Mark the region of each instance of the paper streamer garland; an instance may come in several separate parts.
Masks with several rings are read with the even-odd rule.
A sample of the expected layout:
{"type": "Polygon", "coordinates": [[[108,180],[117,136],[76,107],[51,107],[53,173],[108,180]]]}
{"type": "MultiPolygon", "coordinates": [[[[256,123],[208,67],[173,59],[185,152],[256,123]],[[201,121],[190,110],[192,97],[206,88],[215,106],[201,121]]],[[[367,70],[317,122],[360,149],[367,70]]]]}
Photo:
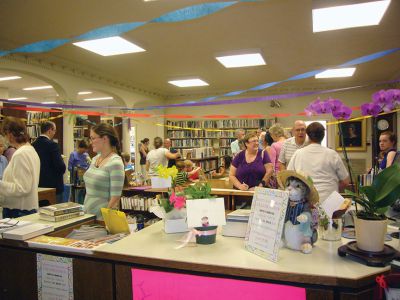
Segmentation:
{"type": "Polygon", "coordinates": [[[50,51],[65,44],[78,41],[96,39],[118,36],[122,34],[133,30],[150,23],[167,23],[187,21],[204,17],[241,2],[258,2],[261,0],[240,0],[236,1],[207,3],[194,5],[173,11],[165,14],[159,17],[146,22],[137,22],[114,24],[94,29],[81,35],[72,38],[48,40],[32,43],[10,50],[0,51],[0,57],[3,56],[14,53],[41,53],[50,51]]]}

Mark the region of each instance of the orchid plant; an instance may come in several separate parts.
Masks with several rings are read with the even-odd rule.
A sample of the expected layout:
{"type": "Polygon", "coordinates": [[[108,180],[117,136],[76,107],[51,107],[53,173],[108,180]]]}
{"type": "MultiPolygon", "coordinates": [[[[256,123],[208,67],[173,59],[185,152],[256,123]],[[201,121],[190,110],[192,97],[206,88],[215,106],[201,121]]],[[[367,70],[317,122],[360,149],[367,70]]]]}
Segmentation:
{"type": "Polygon", "coordinates": [[[361,112],[364,117],[369,115],[375,117],[382,112],[389,112],[393,110],[400,105],[400,89],[391,89],[387,90],[381,90],[377,92],[372,95],[372,101],[368,103],[361,104],[361,112]]]}

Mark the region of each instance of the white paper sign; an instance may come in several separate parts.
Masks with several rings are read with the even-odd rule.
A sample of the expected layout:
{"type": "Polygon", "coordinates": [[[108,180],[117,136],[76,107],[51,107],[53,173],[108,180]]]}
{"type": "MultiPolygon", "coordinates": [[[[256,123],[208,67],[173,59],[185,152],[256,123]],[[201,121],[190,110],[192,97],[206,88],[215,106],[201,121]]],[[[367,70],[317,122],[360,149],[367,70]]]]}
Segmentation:
{"type": "Polygon", "coordinates": [[[154,188],[167,188],[171,187],[171,177],[166,178],[156,177],[151,177],[151,187],[154,188]]]}
{"type": "Polygon", "coordinates": [[[324,210],[329,218],[332,218],[333,213],[338,210],[339,210],[345,200],[337,191],[333,191],[329,196],[321,205],[321,206],[324,210]]]}
{"type": "Polygon", "coordinates": [[[277,262],[279,249],[280,249],[281,239],[289,196],[289,192],[273,189],[269,189],[257,187],[253,197],[250,216],[245,239],[245,246],[247,250],[274,262],[277,262]]]}
{"type": "Polygon", "coordinates": [[[188,227],[195,227],[224,225],[226,225],[225,213],[224,198],[212,198],[210,199],[204,199],[186,200],[186,205],[187,219],[188,227]]]}
{"type": "Polygon", "coordinates": [[[49,299],[66,300],[74,300],[73,289],[73,277],[72,258],[61,257],[57,256],[48,255],[37,253],[37,271],[38,293],[38,299],[41,300],[49,299]]]}

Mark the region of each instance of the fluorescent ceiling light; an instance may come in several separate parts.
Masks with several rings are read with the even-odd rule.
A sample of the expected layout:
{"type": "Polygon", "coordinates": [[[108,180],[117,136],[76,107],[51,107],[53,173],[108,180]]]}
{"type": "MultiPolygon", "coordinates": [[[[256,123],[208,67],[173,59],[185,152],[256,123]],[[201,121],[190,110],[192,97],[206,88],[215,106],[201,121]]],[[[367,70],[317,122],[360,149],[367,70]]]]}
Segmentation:
{"type": "Polygon", "coordinates": [[[15,98],[8,98],[8,100],[13,101],[23,100],[27,100],[29,98],[23,97],[19,97],[15,98]]]}
{"type": "Polygon", "coordinates": [[[332,78],[345,77],[349,77],[353,76],[354,72],[355,72],[356,68],[339,68],[337,69],[329,69],[315,75],[315,78],[319,79],[322,78],[332,78]]]}
{"type": "Polygon", "coordinates": [[[266,64],[263,58],[260,53],[250,53],[248,54],[242,54],[236,55],[222,56],[216,57],[217,60],[227,68],[244,67],[253,66],[264,65],[266,64]]]}
{"type": "Polygon", "coordinates": [[[22,77],[18,76],[10,76],[6,77],[0,77],[0,81],[4,81],[11,80],[19,79],[22,77]]]}
{"type": "Polygon", "coordinates": [[[202,86],[206,86],[210,85],[206,82],[200,79],[186,79],[184,80],[178,80],[168,81],[169,83],[179,87],[185,87],[202,86]]]}
{"type": "Polygon", "coordinates": [[[22,89],[28,91],[32,90],[36,90],[49,89],[54,88],[50,85],[46,86],[39,86],[26,88],[22,89]]]}
{"type": "Polygon", "coordinates": [[[313,9],[312,13],[313,15],[313,32],[317,32],[365,26],[378,25],[382,18],[390,3],[390,0],[383,0],[381,1],[376,1],[357,4],[348,5],[317,9],[313,9]]]}
{"type": "Polygon", "coordinates": [[[73,43],[75,45],[103,56],[108,56],[124,54],[129,53],[142,52],[146,50],[118,36],[113,37],[105,38],[85,41],[73,43]]]}
{"type": "Polygon", "coordinates": [[[82,91],[77,93],[79,94],[77,95],[83,95],[92,94],[92,92],[90,91],[82,91]]]}
{"type": "Polygon", "coordinates": [[[43,104],[56,104],[56,102],[54,101],[49,101],[45,102],[40,102],[43,104]]]}
{"type": "Polygon", "coordinates": [[[98,97],[96,98],[87,98],[82,100],[85,101],[91,101],[106,100],[111,100],[114,98],[112,97],[98,97]]]}

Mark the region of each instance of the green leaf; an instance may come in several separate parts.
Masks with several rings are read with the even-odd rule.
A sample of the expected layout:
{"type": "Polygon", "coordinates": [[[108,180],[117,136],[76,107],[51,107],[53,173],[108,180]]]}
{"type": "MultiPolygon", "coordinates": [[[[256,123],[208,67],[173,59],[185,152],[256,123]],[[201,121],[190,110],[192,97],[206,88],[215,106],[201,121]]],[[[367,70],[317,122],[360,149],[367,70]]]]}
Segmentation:
{"type": "Polygon", "coordinates": [[[385,197],[376,202],[376,206],[381,208],[383,207],[387,207],[393,204],[396,200],[400,198],[400,184],[394,191],[385,197]]]}
{"type": "Polygon", "coordinates": [[[396,164],[385,169],[375,177],[372,185],[377,192],[375,201],[377,202],[386,197],[400,186],[400,166],[396,164]]]}
{"type": "Polygon", "coordinates": [[[359,188],[359,189],[361,193],[365,194],[369,201],[375,203],[376,195],[376,191],[374,187],[372,186],[363,186],[359,188]]]}

